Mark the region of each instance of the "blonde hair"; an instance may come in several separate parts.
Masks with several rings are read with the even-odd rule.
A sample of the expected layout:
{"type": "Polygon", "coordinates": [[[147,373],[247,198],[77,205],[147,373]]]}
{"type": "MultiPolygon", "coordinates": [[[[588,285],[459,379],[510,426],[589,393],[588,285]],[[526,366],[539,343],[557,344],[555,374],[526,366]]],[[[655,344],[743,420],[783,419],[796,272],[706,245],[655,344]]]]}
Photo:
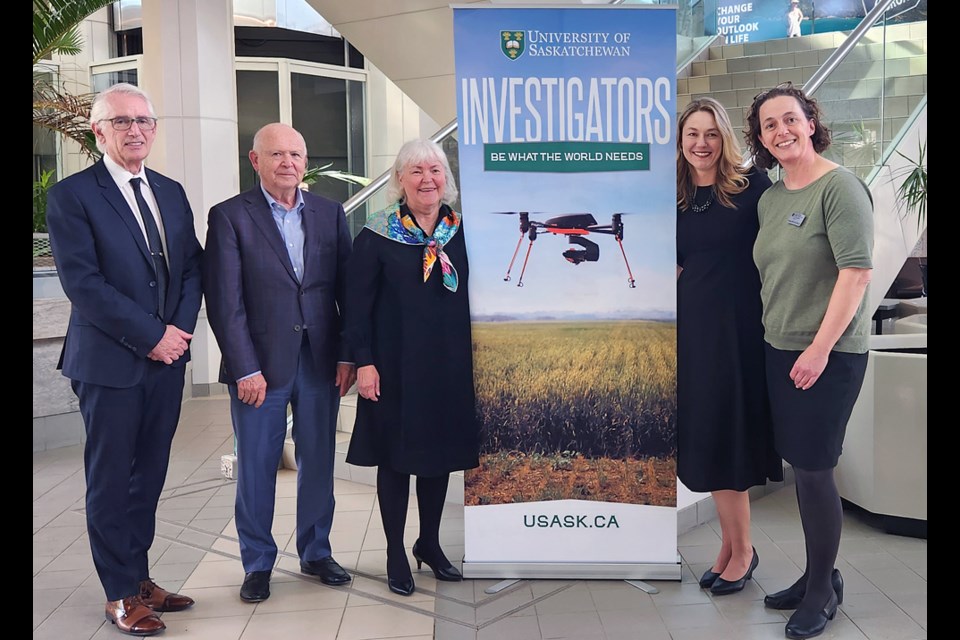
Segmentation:
{"type": "Polygon", "coordinates": [[[749,170],[743,166],[743,157],[739,142],[725,109],[717,100],[709,97],[702,97],[692,101],[686,108],[678,120],[676,147],[677,177],[677,207],[681,210],[687,209],[692,204],[696,187],[690,166],[682,152],[682,133],[686,122],[694,113],[703,112],[711,114],[715,120],[721,137],[721,153],[717,165],[717,175],[713,189],[718,202],[729,208],[736,208],[731,197],[747,189],[749,182],[745,175],[749,170]]]}

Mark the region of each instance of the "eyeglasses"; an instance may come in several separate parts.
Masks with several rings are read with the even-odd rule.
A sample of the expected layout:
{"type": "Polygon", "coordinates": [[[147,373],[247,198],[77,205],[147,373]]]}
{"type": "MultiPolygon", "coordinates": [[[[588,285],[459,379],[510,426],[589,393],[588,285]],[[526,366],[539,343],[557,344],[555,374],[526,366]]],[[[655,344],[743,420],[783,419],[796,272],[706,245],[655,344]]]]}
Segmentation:
{"type": "Polygon", "coordinates": [[[135,122],[140,130],[149,131],[155,129],[157,122],[157,118],[149,117],[139,117],[135,118],[123,117],[114,117],[116,118],[104,119],[97,122],[107,121],[110,122],[113,129],[117,131],[128,131],[135,122]]]}

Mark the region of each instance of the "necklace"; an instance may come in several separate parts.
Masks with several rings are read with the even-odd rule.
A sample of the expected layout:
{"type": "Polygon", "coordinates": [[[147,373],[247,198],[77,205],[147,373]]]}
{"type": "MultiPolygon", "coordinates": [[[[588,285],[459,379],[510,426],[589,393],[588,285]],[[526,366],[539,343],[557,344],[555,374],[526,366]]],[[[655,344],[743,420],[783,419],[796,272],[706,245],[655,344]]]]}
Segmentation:
{"type": "Polygon", "coordinates": [[[711,187],[707,200],[702,204],[697,204],[696,199],[699,192],[699,187],[696,187],[694,201],[690,205],[690,210],[696,213],[703,213],[713,204],[713,188],[711,187]]]}

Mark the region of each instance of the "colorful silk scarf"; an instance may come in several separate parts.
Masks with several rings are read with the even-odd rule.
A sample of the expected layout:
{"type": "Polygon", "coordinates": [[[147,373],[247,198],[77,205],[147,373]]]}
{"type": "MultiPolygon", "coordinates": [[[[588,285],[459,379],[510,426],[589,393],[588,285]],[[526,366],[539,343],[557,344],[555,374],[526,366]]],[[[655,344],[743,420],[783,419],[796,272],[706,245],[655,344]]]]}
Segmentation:
{"type": "Polygon", "coordinates": [[[428,237],[416,224],[411,214],[401,215],[400,205],[397,203],[369,216],[365,226],[379,235],[401,243],[424,246],[422,267],[424,283],[428,280],[436,261],[440,262],[442,274],[443,286],[452,292],[457,292],[458,280],[457,272],[443,248],[456,234],[460,225],[460,215],[449,207],[444,207],[448,213],[440,218],[432,235],[428,237]]]}

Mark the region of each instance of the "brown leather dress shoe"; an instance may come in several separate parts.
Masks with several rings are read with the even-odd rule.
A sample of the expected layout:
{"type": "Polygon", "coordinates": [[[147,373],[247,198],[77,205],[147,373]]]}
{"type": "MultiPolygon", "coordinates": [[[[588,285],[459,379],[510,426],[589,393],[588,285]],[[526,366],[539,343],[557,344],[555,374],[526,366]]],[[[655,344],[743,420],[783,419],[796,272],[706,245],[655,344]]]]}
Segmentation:
{"type": "Polygon", "coordinates": [[[190,607],[194,604],[194,600],[187,596],[170,592],[160,587],[149,578],[140,582],[140,596],[144,604],[154,611],[159,612],[167,612],[180,611],[190,607]]]}
{"type": "Polygon", "coordinates": [[[115,601],[107,601],[105,608],[105,619],[115,625],[118,630],[126,634],[137,636],[151,636],[161,632],[165,629],[165,625],[154,612],[154,611],[145,605],[138,595],[115,601]]]}

